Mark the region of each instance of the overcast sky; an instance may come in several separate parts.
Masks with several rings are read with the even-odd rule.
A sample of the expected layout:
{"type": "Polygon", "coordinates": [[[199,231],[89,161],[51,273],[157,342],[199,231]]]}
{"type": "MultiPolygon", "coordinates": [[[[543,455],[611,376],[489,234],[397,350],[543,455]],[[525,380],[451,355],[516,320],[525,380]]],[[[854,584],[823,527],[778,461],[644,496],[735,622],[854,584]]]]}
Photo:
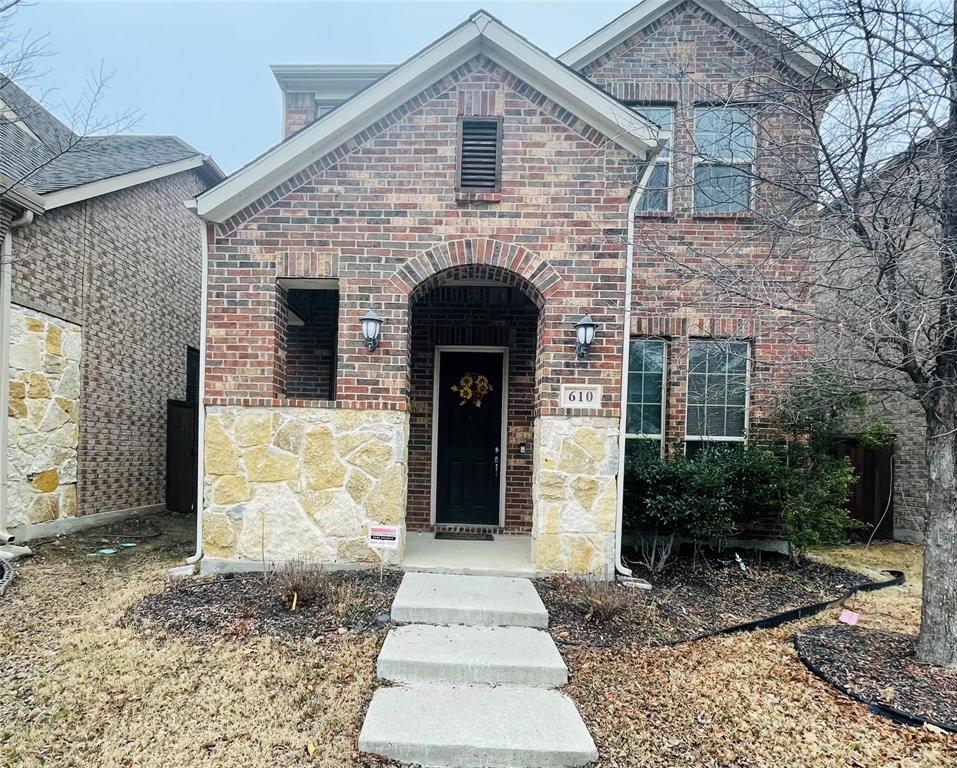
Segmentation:
{"type": "Polygon", "coordinates": [[[637,2],[611,2],[588,0],[577,2],[458,2],[451,0],[427,2],[61,2],[32,0],[34,4],[18,9],[13,25],[18,32],[45,36],[50,55],[37,64],[42,76],[26,84],[29,91],[45,93],[45,104],[63,117],[63,104],[74,104],[82,94],[85,78],[102,64],[113,76],[104,101],[104,111],[111,115],[135,109],[141,115],[132,132],[176,134],[211,156],[227,171],[233,171],[280,139],[281,102],[279,89],[268,67],[274,63],[399,63],[482,7],[550,53],[559,54],[637,2]]]}

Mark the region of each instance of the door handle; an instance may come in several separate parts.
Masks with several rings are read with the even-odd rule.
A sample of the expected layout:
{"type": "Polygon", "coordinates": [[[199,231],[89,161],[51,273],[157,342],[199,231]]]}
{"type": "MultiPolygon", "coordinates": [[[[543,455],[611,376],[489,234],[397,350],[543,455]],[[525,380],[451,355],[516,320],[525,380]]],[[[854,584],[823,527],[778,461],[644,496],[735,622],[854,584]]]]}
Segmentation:
{"type": "Polygon", "coordinates": [[[499,447],[494,447],[494,473],[495,479],[499,479],[500,455],[500,451],[499,447]]]}

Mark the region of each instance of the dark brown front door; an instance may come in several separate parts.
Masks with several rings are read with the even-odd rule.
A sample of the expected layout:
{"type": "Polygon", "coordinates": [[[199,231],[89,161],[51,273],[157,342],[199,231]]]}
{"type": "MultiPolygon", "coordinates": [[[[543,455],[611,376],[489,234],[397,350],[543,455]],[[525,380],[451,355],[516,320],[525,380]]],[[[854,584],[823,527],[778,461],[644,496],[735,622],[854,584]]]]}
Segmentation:
{"type": "Polygon", "coordinates": [[[436,478],[436,523],[499,525],[500,474],[504,467],[504,458],[500,455],[502,431],[503,352],[453,352],[447,351],[440,354],[440,363],[437,411],[436,478]],[[492,388],[477,400],[478,377],[485,377],[492,388]],[[463,378],[466,386],[471,378],[471,392],[463,390],[463,378]]]}

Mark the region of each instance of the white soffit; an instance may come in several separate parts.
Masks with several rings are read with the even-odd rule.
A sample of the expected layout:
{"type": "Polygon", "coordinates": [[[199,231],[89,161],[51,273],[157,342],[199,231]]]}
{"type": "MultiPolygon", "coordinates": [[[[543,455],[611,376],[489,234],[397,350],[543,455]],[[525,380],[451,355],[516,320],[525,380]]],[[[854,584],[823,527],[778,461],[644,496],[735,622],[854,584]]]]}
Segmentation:
{"type": "Polygon", "coordinates": [[[480,53],[497,62],[630,152],[643,160],[669,138],[667,134],[481,10],[438,40],[329,113],[251,162],[220,184],[197,198],[198,213],[209,221],[222,222],[252,203],[449,73],[480,53]]]}

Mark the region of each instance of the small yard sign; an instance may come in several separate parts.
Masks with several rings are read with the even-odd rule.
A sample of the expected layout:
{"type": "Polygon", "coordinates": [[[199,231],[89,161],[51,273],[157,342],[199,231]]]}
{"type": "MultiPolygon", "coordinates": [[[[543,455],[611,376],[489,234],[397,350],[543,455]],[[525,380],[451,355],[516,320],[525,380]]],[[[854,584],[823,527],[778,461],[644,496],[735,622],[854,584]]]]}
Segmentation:
{"type": "Polygon", "coordinates": [[[582,385],[562,384],[560,392],[560,408],[567,408],[596,410],[601,408],[602,394],[602,387],[598,385],[582,385]]]}
{"type": "Polygon", "coordinates": [[[370,548],[377,549],[388,549],[393,550],[398,549],[399,543],[399,527],[374,524],[370,524],[368,528],[367,537],[367,544],[370,548]]]}

